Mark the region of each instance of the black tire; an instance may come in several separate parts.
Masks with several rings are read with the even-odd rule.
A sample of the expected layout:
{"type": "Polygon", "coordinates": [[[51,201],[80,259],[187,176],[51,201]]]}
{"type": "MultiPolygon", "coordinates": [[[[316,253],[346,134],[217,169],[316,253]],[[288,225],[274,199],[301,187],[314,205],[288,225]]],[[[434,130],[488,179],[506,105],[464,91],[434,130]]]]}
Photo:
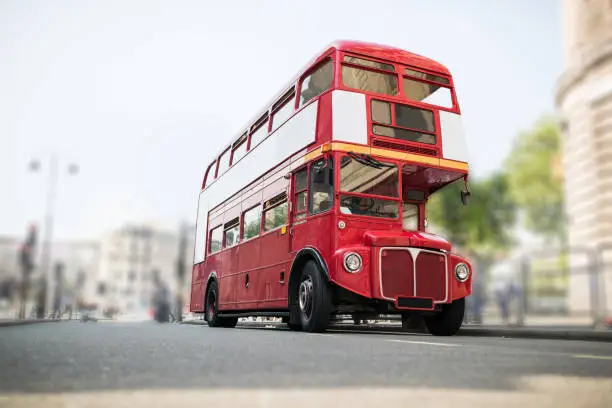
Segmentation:
{"type": "Polygon", "coordinates": [[[297,301],[301,325],[301,329],[307,332],[321,332],[325,331],[329,324],[332,306],[331,299],[331,290],[319,267],[314,261],[311,260],[306,262],[302,270],[298,286],[297,297],[297,301]]]}
{"type": "Polygon", "coordinates": [[[419,332],[426,332],[427,330],[425,323],[422,316],[416,313],[403,313],[402,316],[402,328],[404,331],[419,332]]]}
{"type": "Polygon", "coordinates": [[[456,300],[450,304],[443,305],[441,312],[433,316],[428,316],[424,318],[428,331],[435,336],[451,336],[457,333],[457,332],[461,327],[463,321],[465,309],[465,298],[456,300]]]}
{"type": "Polygon", "coordinates": [[[225,317],[219,316],[218,309],[218,289],[216,281],[211,282],[207,291],[206,298],[206,309],[205,318],[209,327],[219,327],[232,328],[236,326],[238,321],[238,317],[225,317]]]}
{"type": "Polygon", "coordinates": [[[223,317],[225,318],[220,318],[221,323],[221,327],[228,328],[232,328],[236,327],[238,321],[238,317],[223,317]]]}

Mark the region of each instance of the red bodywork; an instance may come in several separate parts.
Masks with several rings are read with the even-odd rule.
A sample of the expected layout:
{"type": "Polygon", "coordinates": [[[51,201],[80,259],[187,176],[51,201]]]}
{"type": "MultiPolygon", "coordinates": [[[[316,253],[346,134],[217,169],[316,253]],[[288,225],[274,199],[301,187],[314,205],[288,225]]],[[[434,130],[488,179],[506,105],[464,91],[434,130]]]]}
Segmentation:
{"type": "MultiPolygon", "coordinates": [[[[293,210],[289,212],[287,226],[262,233],[258,236],[212,254],[207,253],[205,261],[193,266],[190,311],[204,312],[206,288],[211,279],[217,279],[219,290],[219,310],[224,311],[258,311],[288,310],[288,295],[292,266],[300,250],[311,248],[320,255],[328,271],[330,282],[336,287],[357,295],[364,301],[373,300],[389,304],[389,312],[402,310],[397,304],[398,297],[415,297],[432,299],[437,303],[448,303],[471,294],[471,274],[467,282],[459,283],[454,274],[455,266],[460,262],[470,265],[465,259],[452,253],[450,243],[444,239],[424,232],[425,200],[419,202],[418,231],[403,230],[401,216],[396,220],[342,214],[336,199],[331,210],[296,221],[295,187],[293,177],[279,177],[300,170],[290,167],[291,157],[282,163],[271,167],[268,172],[209,212],[208,226],[221,225],[244,213],[246,209],[270,199],[280,191],[286,191],[293,210]],[[342,264],[346,252],[357,252],[364,263],[359,273],[348,273],[342,264]],[[262,188],[253,187],[266,180],[277,180],[262,188]]],[[[335,44],[315,58],[268,106],[269,113],[276,101],[293,85],[299,91],[302,78],[324,59],[330,58],[334,61],[335,77],[332,87],[314,99],[319,101],[315,143],[292,157],[306,156],[305,167],[318,157],[325,156],[337,160],[344,154],[333,147],[332,89],[345,89],[340,76],[341,58],[346,53],[393,64],[398,74],[408,67],[448,78],[449,89],[453,87],[452,77],[444,66],[430,59],[395,48],[378,45],[344,41],[335,44]]],[[[467,175],[467,169],[448,167],[439,162],[427,163],[390,157],[378,157],[374,158],[397,164],[401,171],[400,189],[419,188],[431,194],[440,188],[467,175]]],[[[386,139],[369,133],[369,143],[383,151],[408,153],[430,158],[442,158],[440,133],[434,146],[386,139]]],[[[436,113],[436,129],[440,130],[438,109],[460,114],[460,109],[453,89],[453,108],[436,108],[398,96],[377,95],[365,92],[368,103],[373,99],[396,102],[417,107],[424,106],[436,113]]],[[[217,162],[213,162],[207,169],[202,188],[206,187],[209,173],[216,174],[217,162]]],[[[339,176],[336,171],[335,197],[338,197],[339,176]]],[[[249,126],[263,116],[259,112],[249,126]]],[[[299,108],[295,97],[296,112],[305,107],[299,108]]],[[[372,121],[368,115],[368,129],[372,121]]],[[[362,306],[356,302],[355,310],[362,306]]]]}

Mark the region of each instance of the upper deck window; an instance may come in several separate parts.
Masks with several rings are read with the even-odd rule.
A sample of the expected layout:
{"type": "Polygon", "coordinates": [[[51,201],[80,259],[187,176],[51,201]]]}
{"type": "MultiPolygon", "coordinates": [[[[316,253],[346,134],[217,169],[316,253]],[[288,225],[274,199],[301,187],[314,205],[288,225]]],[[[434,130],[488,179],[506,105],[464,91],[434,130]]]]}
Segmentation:
{"type": "Polygon", "coordinates": [[[353,67],[354,66],[342,65],[342,78],[343,84],[347,87],[369,92],[373,92],[390,95],[397,95],[398,89],[397,74],[390,74],[353,67]]]}
{"type": "Polygon", "coordinates": [[[211,163],[213,164],[210,164],[206,172],[203,187],[204,188],[210,184],[214,178],[215,166],[215,162],[211,163]]]}
{"type": "Polygon", "coordinates": [[[241,136],[239,140],[235,143],[234,144],[233,148],[232,161],[232,165],[238,162],[241,158],[245,156],[247,152],[247,135],[245,132],[245,134],[241,136]]]}
{"type": "Polygon", "coordinates": [[[413,100],[445,108],[453,108],[453,103],[450,89],[436,84],[424,82],[409,78],[404,77],[403,80],[404,93],[406,97],[413,100]]]}
{"type": "Polygon", "coordinates": [[[331,88],[334,76],[333,73],[333,62],[329,57],[317,67],[314,71],[302,79],[300,90],[300,106],[301,106],[331,88]]]}
{"type": "Polygon", "coordinates": [[[447,78],[415,70],[407,68],[405,70],[405,74],[412,77],[417,78],[425,79],[433,82],[437,82],[442,84],[449,85],[450,82],[447,78]]]}
{"type": "Polygon", "coordinates": [[[266,114],[265,116],[259,119],[255,125],[253,125],[251,132],[251,138],[250,147],[251,149],[265,139],[268,135],[268,119],[266,114]]]}
{"type": "Polygon", "coordinates": [[[219,160],[217,175],[217,177],[221,176],[229,167],[230,154],[230,150],[228,148],[221,156],[219,160]]]}
{"type": "Polygon", "coordinates": [[[395,72],[395,69],[393,65],[361,58],[345,55],[342,61],[354,64],[372,68],[388,71],[395,72]]]}
{"type": "Polygon", "coordinates": [[[295,96],[294,90],[292,90],[285,95],[273,106],[272,123],[272,132],[276,129],[286,121],[292,114],[294,110],[294,106],[295,96]]]}

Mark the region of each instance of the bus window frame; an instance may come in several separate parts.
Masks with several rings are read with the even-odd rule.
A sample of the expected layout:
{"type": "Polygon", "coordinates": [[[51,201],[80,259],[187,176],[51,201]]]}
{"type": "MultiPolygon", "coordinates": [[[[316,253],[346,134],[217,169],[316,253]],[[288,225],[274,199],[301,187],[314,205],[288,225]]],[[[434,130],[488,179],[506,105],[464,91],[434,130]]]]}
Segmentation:
{"type": "Polygon", "coordinates": [[[235,157],[235,152],[239,149],[244,145],[245,152],[244,153],[238,160],[238,161],[243,158],[248,154],[248,141],[249,137],[247,132],[243,133],[238,140],[232,144],[232,151],[230,161],[230,167],[234,165],[236,162],[234,161],[235,157]]]}
{"type": "Polygon", "coordinates": [[[218,253],[223,251],[224,249],[224,243],[223,241],[224,237],[223,224],[221,223],[212,228],[210,228],[208,233],[209,237],[208,242],[208,250],[206,251],[208,256],[210,256],[218,253]],[[221,248],[218,250],[213,252],[212,249],[212,236],[214,232],[219,229],[220,229],[222,234],[221,237],[221,248]]]}
{"type": "Polygon", "coordinates": [[[288,121],[295,115],[296,111],[295,101],[297,95],[295,83],[294,86],[286,92],[273,104],[271,108],[269,117],[270,127],[270,133],[274,132],[288,121]],[[275,122],[275,116],[279,111],[288,106],[292,101],[293,103],[290,115],[286,118],[280,123],[276,125],[275,122]]]}
{"type": "Polygon", "coordinates": [[[216,160],[209,164],[207,168],[202,185],[201,190],[203,190],[208,187],[208,185],[214,181],[215,179],[215,175],[210,171],[214,168],[212,167],[215,166],[215,172],[216,170],[216,160]],[[213,177],[212,178],[209,182],[209,176],[213,177]]]}
{"type": "Polygon", "coordinates": [[[403,74],[405,75],[400,75],[402,92],[402,97],[411,102],[422,104],[422,105],[436,109],[446,110],[455,112],[457,105],[457,101],[455,95],[454,88],[447,84],[444,84],[423,78],[419,78],[407,75],[403,74]],[[404,79],[428,84],[437,86],[440,88],[444,88],[448,89],[450,93],[452,106],[451,107],[447,107],[439,105],[431,104],[430,103],[411,99],[406,96],[405,91],[404,83],[404,79]]]}
{"type": "Polygon", "coordinates": [[[252,206],[245,210],[241,214],[241,236],[240,234],[241,239],[241,243],[248,242],[261,236],[262,231],[262,227],[261,222],[263,212],[262,203],[257,204],[252,206]],[[258,233],[252,237],[248,238],[245,238],[245,214],[257,208],[260,210],[258,215],[259,227],[258,233]]]}
{"type": "Polygon", "coordinates": [[[270,136],[270,122],[269,117],[270,119],[269,111],[268,111],[260,117],[250,128],[248,136],[247,153],[253,148],[262,143],[270,136]],[[252,135],[264,127],[265,126],[267,135],[254,145],[252,143],[252,135]]]}
{"type": "Polygon", "coordinates": [[[293,209],[292,214],[293,218],[293,222],[304,222],[308,216],[308,208],[310,180],[310,162],[296,169],[293,173],[293,180],[294,182],[292,198],[292,207],[293,209]],[[297,185],[295,182],[297,179],[297,174],[304,171],[306,175],[306,180],[305,187],[297,191],[297,185]],[[304,193],[305,191],[306,197],[306,204],[304,210],[298,212],[298,200],[297,198],[298,194],[304,193]]]}
{"type": "Polygon", "coordinates": [[[240,244],[241,243],[240,236],[240,215],[237,217],[235,217],[231,220],[226,223],[223,224],[223,242],[222,249],[227,249],[232,248],[240,244]],[[238,226],[238,240],[233,245],[229,246],[227,246],[227,232],[235,227],[238,226]],[[236,224],[231,225],[233,224],[232,223],[236,222],[236,224]]]}
{"type": "Polygon", "coordinates": [[[302,74],[296,84],[296,93],[294,114],[320,98],[327,93],[337,88],[337,71],[336,53],[332,51],[322,56],[316,61],[312,65],[309,69],[302,74]],[[332,80],[330,86],[325,90],[302,104],[300,103],[302,91],[302,87],[304,80],[315,72],[319,68],[329,60],[331,61],[332,69],[332,80]]]}
{"type": "Polygon", "coordinates": [[[231,152],[231,147],[227,147],[218,157],[217,160],[217,164],[215,174],[215,179],[216,179],[223,174],[229,170],[231,166],[230,162],[232,153],[231,152]],[[227,158],[228,162],[227,168],[221,173],[219,173],[219,172],[221,165],[221,161],[228,152],[230,153],[227,158]]]}
{"type": "Polygon", "coordinates": [[[272,232],[276,231],[285,226],[285,227],[289,225],[290,218],[289,213],[289,201],[288,196],[286,191],[284,191],[265,201],[270,202],[284,195],[284,198],[266,208],[266,204],[265,202],[262,204],[262,208],[260,220],[260,237],[272,232]],[[266,230],[265,225],[265,217],[266,213],[284,204],[287,203],[287,210],[285,223],[283,224],[268,230],[266,230]]]}
{"type": "Polygon", "coordinates": [[[342,157],[346,156],[354,160],[345,152],[337,152],[334,156],[335,163],[334,170],[334,199],[333,208],[337,215],[343,217],[353,217],[374,222],[394,223],[401,222],[403,218],[402,206],[403,202],[402,176],[401,168],[404,162],[386,158],[379,158],[383,162],[395,165],[398,172],[398,196],[385,196],[373,194],[349,192],[341,190],[341,169],[342,157]],[[353,196],[369,198],[390,201],[394,201],[398,203],[398,218],[381,217],[359,214],[346,214],[341,212],[341,196],[353,196]]]}
{"type": "Polygon", "coordinates": [[[421,148],[428,148],[440,151],[442,142],[440,132],[441,126],[439,116],[436,111],[427,107],[415,106],[408,104],[403,101],[383,100],[373,96],[366,101],[367,109],[367,122],[369,139],[369,143],[372,144],[374,138],[388,141],[394,143],[404,144],[421,148]],[[433,116],[433,123],[435,130],[434,132],[405,127],[397,125],[396,110],[395,105],[404,105],[412,108],[430,111],[433,116]],[[400,139],[374,133],[374,125],[384,126],[419,133],[431,135],[435,137],[435,143],[431,144],[422,142],[400,139]],[[391,124],[376,121],[372,118],[373,110],[372,106],[373,102],[383,102],[389,105],[391,113],[391,124]]]}
{"type": "Polygon", "coordinates": [[[335,173],[336,163],[333,155],[325,155],[314,159],[308,164],[307,177],[307,214],[305,218],[311,216],[317,216],[334,210],[336,198],[335,189],[336,180],[335,173]],[[328,167],[331,162],[332,169],[332,173],[331,200],[331,204],[329,208],[325,210],[321,211],[313,212],[313,201],[314,197],[312,194],[312,179],[311,175],[312,171],[312,164],[317,162],[321,160],[325,160],[328,167]]]}

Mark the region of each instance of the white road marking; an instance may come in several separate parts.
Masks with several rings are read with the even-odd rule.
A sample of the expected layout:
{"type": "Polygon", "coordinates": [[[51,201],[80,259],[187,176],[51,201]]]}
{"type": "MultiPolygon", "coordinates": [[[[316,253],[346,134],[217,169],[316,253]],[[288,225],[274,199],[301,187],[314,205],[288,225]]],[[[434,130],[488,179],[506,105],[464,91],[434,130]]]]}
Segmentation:
{"type": "Polygon", "coordinates": [[[431,337],[428,333],[406,332],[399,332],[382,331],[374,330],[370,331],[362,330],[356,330],[338,329],[334,328],[327,331],[332,332],[343,333],[366,334],[371,334],[376,335],[380,334],[389,335],[397,335],[401,336],[405,335],[416,336],[422,336],[431,337]]]}
{"type": "Polygon", "coordinates": [[[307,332],[303,333],[303,334],[311,336],[315,336],[332,337],[338,337],[334,335],[333,334],[325,333],[310,333],[307,332]]]}
{"type": "Polygon", "coordinates": [[[447,347],[460,347],[463,345],[459,344],[441,343],[432,342],[420,341],[415,341],[396,339],[391,339],[387,341],[393,342],[406,343],[414,344],[431,345],[447,347]]]}
{"type": "Polygon", "coordinates": [[[571,356],[574,358],[585,359],[589,359],[608,360],[612,360],[612,356],[604,356],[590,355],[586,355],[579,354],[571,356]]]}

